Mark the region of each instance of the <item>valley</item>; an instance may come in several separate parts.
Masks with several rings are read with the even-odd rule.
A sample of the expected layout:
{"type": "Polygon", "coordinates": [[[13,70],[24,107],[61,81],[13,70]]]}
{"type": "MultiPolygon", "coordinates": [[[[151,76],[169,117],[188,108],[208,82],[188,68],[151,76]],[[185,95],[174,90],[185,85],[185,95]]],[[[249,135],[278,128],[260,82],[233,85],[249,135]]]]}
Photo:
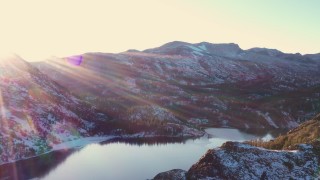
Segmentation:
{"type": "MultiPolygon", "coordinates": [[[[116,54],[108,53],[89,53],[62,58],[52,58],[45,61],[29,63],[16,55],[0,61],[0,123],[0,168],[2,177],[14,178],[12,168],[18,167],[22,170],[19,179],[63,177],[64,173],[59,173],[59,168],[75,156],[93,147],[88,154],[78,158],[77,163],[107,147],[114,147],[116,152],[128,148],[142,155],[154,148],[157,158],[182,155],[186,158],[181,164],[154,163],[155,168],[141,178],[151,178],[159,172],[175,168],[183,168],[159,174],[155,179],[169,176],[173,179],[208,177],[231,177],[230,172],[223,174],[211,174],[215,171],[206,172],[202,168],[208,165],[207,159],[202,159],[187,171],[190,166],[209,149],[216,148],[207,152],[206,157],[213,155],[219,159],[214,159],[215,164],[227,165],[219,161],[221,153],[230,152],[222,155],[227,159],[236,154],[246,157],[245,151],[259,154],[257,158],[266,161],[265,156],[287,157],[291,164],[303,173],[299,175],[290,170],[292,177],[302,177],[310,172],[314,173],[318,163],[310,149],[318,147],[309,144],[317,140],[318,131],[313,129],[313,136],[302,142],[300,136],[294,137],[294,149],[287,149],[288,143],[283,147],[266,141],[280,135],[282,144],[288,137],[283,133],[305,124],[320,112],[320,59],[318,54],[311,55],[287,54],[273,49],[257,48],[243,50],[237,44],[190,43],[175,41],[159,47],[142,51],[132,50],[116,54]],[[304,163],[312,163],[312,168],[300,169],[302,165],[290,160],[299,158],[309,156],[304,163]],[[22,169],[31,164],[42,171],[29,174],[22,169]],[[307,143],[308,151],[301,150],[300,143],[307,143]],[[192,152],[185,149],[195,146],[199,149],[192,152]],[[245,144],[227,141],[250,141],[245,144]],[[57,156],[57,161],[45,161],[57,156]],[[207,128],[216,128],[209,133],[207,128]],[[260,146],[271,150],[267,150],[253,146],[260,146]],[[287,151],[298,152],[298,156],[287,151]],[[164,150],[171,153],[163,154],[164,150]],[[219,134],[225,136],[219,139],[219,134]]],[[[130,156],[130,150],[113,156],[130,156]]],[[[261,177],[260,171],[251,176],[261,177]]],[[[248,169],[243,169],[244,174],[250,174],[248,169]]],[[[269,177],[283,177],[278,174],[274,174],[269,177]]],[[[238,160],[244,162],[250,157],[238,160]]],[[[71,169],[76,165],[72,164],[67,169],[71,169]]],[[[118,178],[110,173],[110,178],[118,178]]],[[[103,164],[108,167],[112,168],[111,164],[103,164]]],[[[146,160],[145,165],[153,163],[146,160]]],[[[112,154],[108,149],[103,152],[112,154]]],[[[245,178],[245,175],[233,178],[245,178]]],[[[128,162],[128,168],[133,164],[128,162]]],[[[215,169],[221,167],[209,167],[215,169]]]]}

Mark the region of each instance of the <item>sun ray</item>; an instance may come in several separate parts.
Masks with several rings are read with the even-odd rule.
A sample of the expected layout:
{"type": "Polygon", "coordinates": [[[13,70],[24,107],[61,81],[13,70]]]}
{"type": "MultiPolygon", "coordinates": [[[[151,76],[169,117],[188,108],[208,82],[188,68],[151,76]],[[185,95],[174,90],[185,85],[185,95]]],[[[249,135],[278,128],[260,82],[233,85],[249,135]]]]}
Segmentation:
{"type": "MultiPolygon", "coordinates": [[[[9,161],[15,159],[15,155],[14,146],[15,146],[13,138],[11,135],[12,133],[10,130],[10,126],[8,121],[7,112],[3,98],[2,91],[1,87],[0,90],[0,119],[1,132],[0,139],[1,137],[1,142],[0,146],[2,146],[2,153],[4,153],[6,157],[1,157],[4,158],[8,158],[9,161]]],[[[14,179],[18,179],[18,173],[17,168],[15,162],[12,166],[13,176],[14,174],[14,179]]]]}
{"type": "Polygon", "coordinates": [[[94,71],[89,68],[84,67],[80,66],[69,65],[64,62],[66,61],[51,60],[53,61],[48,61],[48,64],[62,71],[69,77],[73,80],[75,80],[81,83],[86,85],[87,87],[91,87],[95,85],[95,81],[96,83],[98,82],[102,84],[107,86],[110,90],[112,92],[118,96],[124,98],[128,100],[135,101],[140,103],[152,105],[154,103],[149,101],[148,101],[136,95],[135,95],[127,89],[125,88],[126,84],[124,80],[119,77],[118,74],[125,74],[125,72],[117,72],[119,73],[111,72],[99,73],[94,71]]]}

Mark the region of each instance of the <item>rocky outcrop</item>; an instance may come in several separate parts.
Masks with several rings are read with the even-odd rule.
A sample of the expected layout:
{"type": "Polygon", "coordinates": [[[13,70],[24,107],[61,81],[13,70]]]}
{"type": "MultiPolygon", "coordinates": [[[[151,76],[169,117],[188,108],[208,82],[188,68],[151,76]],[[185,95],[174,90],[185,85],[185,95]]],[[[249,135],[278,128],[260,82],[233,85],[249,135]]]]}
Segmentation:
{"type": "Polygon", "coordinates": [[[184,170],[173,170],[161,173],[155,176],[154,180],[164,179],[169,180],[179,180],[184,178],[189,180],[208,179],[213,179],[217,180],[230,179],[238,180],[245,179],[312,179],[319,176],[319,158],[314,151],[316,148],[311,145],[302,144],[297,147],[297,150],[291,151],[283,151],[269,150],[237,142],[227,142],[220,147],[220,148],[208,150],[206,154],[183,175],[184,170]]]}
{"type": "Polygon", "coordinates": [[[304,178],[311,179],[316,176],[319,170],[319,159],[313,151],[313,145],[300,145],[298,150],[292,151],[276,151],[260,148],[245,144],[234,142],[226,142],[221,148],[209,150],[198,162],[191,167],[187,173],[188,179],[243,179],[299,179],[304,178]]]}
{"type": "Polygon", "coordinates": [[[177,180],[186,180],[186,172],[185,170],[177,169],[173,169],[175,170],[165,171],[167,172],[160,173],[153,178],[153,180],[168,180],[172,179],[177,180]]]}

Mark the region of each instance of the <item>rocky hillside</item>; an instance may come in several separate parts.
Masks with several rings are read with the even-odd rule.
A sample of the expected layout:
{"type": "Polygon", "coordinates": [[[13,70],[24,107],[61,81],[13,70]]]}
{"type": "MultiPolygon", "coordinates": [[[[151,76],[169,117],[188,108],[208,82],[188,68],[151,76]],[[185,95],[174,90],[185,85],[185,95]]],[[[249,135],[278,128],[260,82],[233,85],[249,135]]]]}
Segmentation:
{"type": "Polygon", "coordinates": [[[188,179],[192,180],[201,179],[270,179],[313,179],[320,178],[320,138],[319,134],[320,126],[320,120],[318,115],[318,117],[303,124],[284,135],[266,143],[271,143],[282,144],[284,138],[291,144],[287,150],[272,150],[254,146],[245,143],[231,142],[227,142],[220,147],[220,148],[208,150],[206,154],[200,158],[200,160],[187,171],[179,170],[173,170],[161,173],[154,177],[154,180],[179,180],[188,179]],[[300,141],[294,142],[291,141],[295,139],[300,141]]]}
{"type": "Polygon", "coordinates": [[[276,50],[261,49],[242,50],[237,44],[213,44],[204,42],[196,44],[181,42],[171,42],[160,47],[143,51],[131,50],[120,54],[90,53],[62,59],[55,58],[34,65],[41,71],[77,96],[96,106],[100,110],[108,114],[113,118],[147,127],[156,124],[160,124],[165,116],[165,122],[173,122],[177,124],[185,124],[189,126],[208,126],[246,128],[292,128],[320,112],[320,70],[320,61],[317,55],[294,55],[286,54],[276,50]],[[145,117],[149,117],[147,122],[145,117]]]}
{"type": "Polygon", "coordinates": [[[312,144],[317,143],[320,139],[320,114],[313,119],[302,124],[296,128],[291,130],[286,134],[280,136],[273,140],[268,142],[264,142],[264,141],[258,139],[258,140],[247,142],[248,143],[252,145],[269,149],[280,150],[288,150],[293,149],[299,144],[312,144]]]}
{"type": "Polygon", "coordinates": [[[20,159],[37,155],[51,150],[56,145],[68,141],[97,134],[96,127],[97,123],[105,123],[109,118],[104,114],[99,112],[93,108],[74,97],[66,90],[56,83],[52,81],[45,75],[17,56],[0,60],[0,119],[1,124],[0,129],[0,164],[20,159]]]}

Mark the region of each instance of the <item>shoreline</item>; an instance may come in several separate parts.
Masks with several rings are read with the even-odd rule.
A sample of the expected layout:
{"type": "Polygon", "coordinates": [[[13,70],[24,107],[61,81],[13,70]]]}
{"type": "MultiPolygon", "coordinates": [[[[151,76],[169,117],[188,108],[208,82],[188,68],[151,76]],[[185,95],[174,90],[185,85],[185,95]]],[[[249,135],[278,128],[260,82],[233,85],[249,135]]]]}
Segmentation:
{"type": "MultiPolygon", "coordinates": [[[[138,133],[130,135],[113,135],[99,136],[85,137],[69,141],[54,145],[49,151],[33,156],[28,157],[3,163],[0,163],[0,167],[6,165],[14,163],[21,161],[39,157],[40,156],[48,154],[53,152],[57,152],[65,150],[71,150],[80,149],[90,144],[105,144],[118,142],[129,143],[138,143],[136,144],[143,143],[159,143],[164,142],[174,143],[183,142],[187,140],[194,139],[192,140],[197,139],[203,137],[209,138],[213,136],[205,131],[205,130],[210,128],[204,128],[202,129],[203,133],[201,136],[181,136],[159,135],[146,135],[143,133],[138,133]]],[[[223,128],[228,129],[236,129],[236,128],[227,127],[223,127],[223,128]]],[[[237,129],[238,130],[242,132],[245,132],[240,129],[237,129]]],[[[216,127],[211,127],[211,128],[215,128],[216,127]]]]}
{"type": "Polygon", "coordinates": [[[50,153],[66,150],[66,151],[80,149],[88,145],[93,144],[105,144],[119,142],[127,142],[132,140],[143,141],[154,140],[154,141],[158,140],[162,141],[173,140],[177,140],[176,141],[172,143],[185,141],[189,139],[195,139],[203,137],[208,137],[206,132],[201,136],[177,136],[157,135],[141,136],[140,132],[137,134],[129,135],[115,136],[111,135],[105,136],[101,136],[85,137],[69,141],[54,145],[49,151],[33,156],[28,157],[3,163],[0,163],[0,168],[3,166],[15,163],[17,162],[39,157],[50,153]]]}

